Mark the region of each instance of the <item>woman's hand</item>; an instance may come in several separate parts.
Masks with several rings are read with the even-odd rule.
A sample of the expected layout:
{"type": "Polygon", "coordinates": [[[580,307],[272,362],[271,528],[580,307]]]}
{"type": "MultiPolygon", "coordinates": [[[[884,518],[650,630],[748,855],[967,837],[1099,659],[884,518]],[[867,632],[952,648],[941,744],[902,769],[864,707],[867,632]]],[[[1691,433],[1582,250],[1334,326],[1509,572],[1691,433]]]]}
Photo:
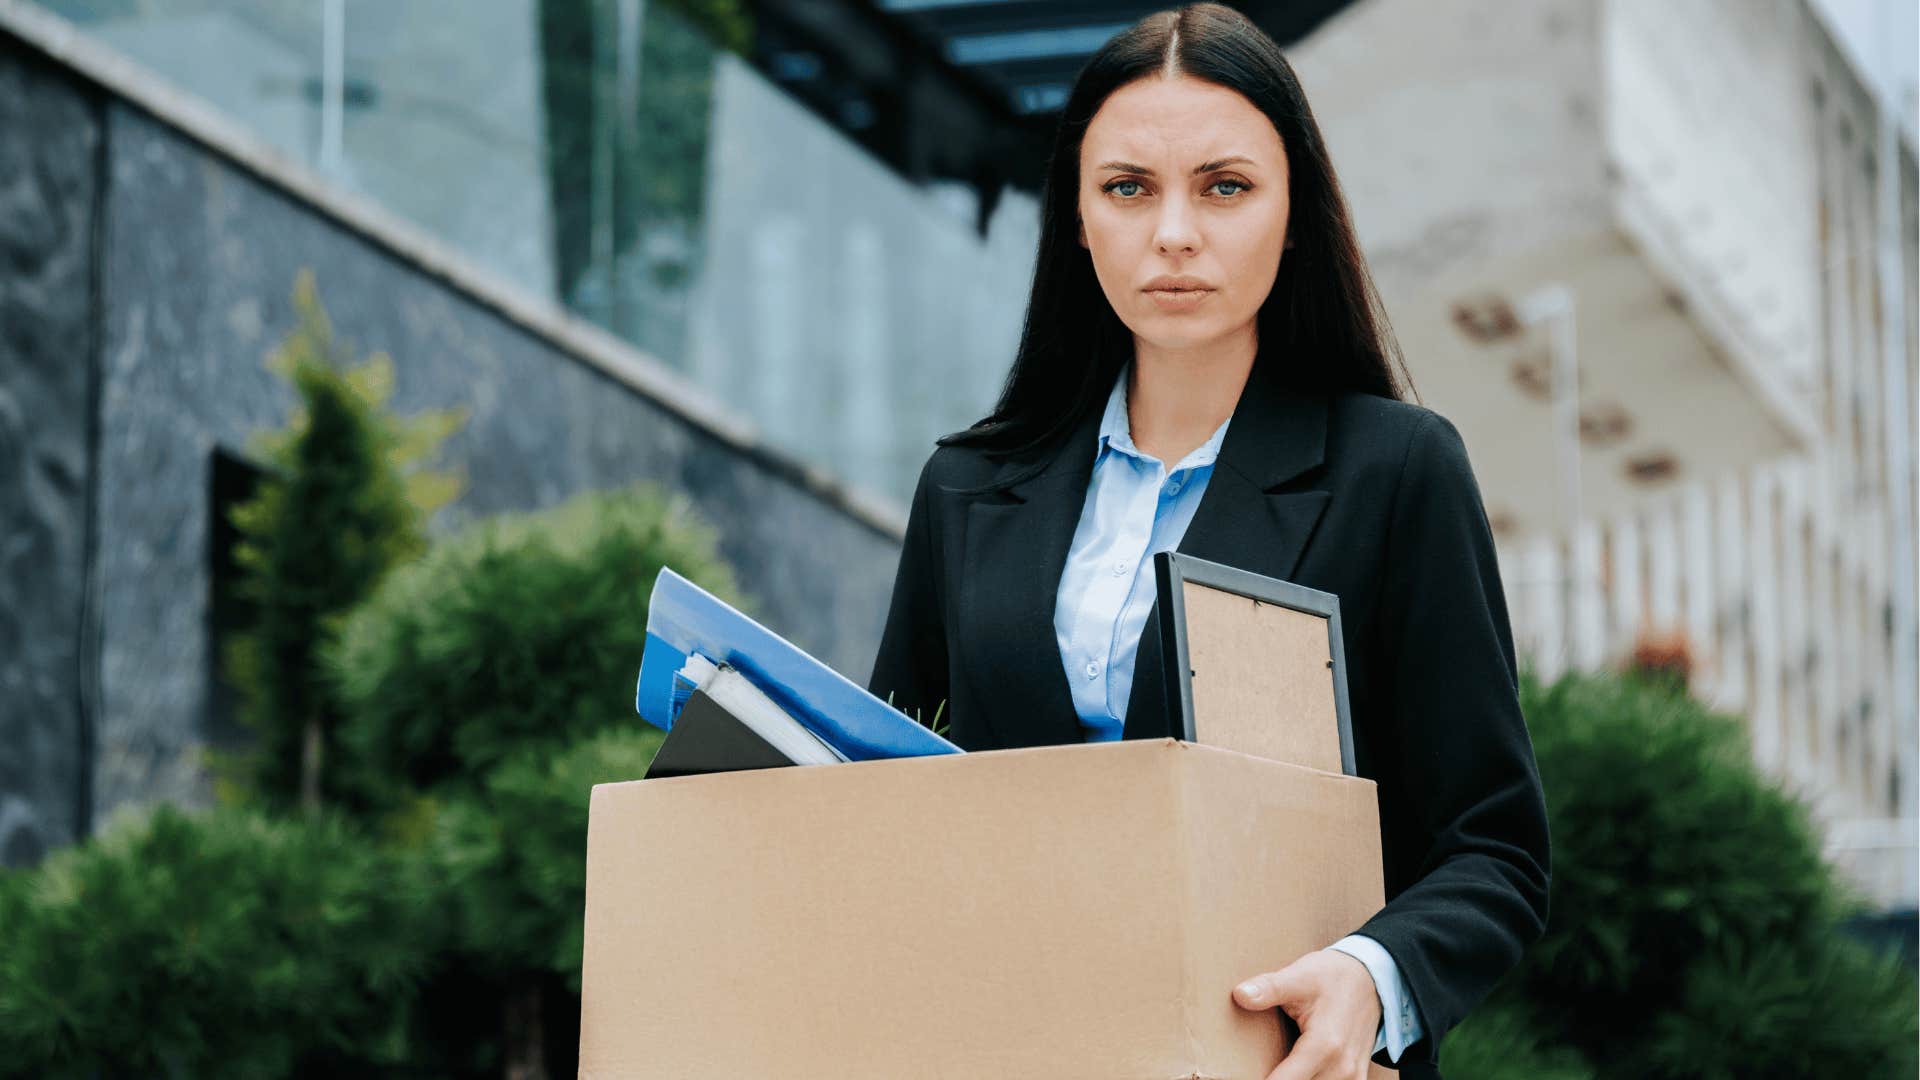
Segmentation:
{"type": "Polygon", "coordinates": [[[1381,1020],[1380,999],[1368,970],[1359,960],[1336,950],[1324,949],[1306,954],[1280,970],[1254,976],[1234,988],[1235,1003],[1247,1009],[1281,1008],[1299,1025],[1301,1036],[1266,1080],[1358,1080],[1365,1078],[1381,1020]]]}

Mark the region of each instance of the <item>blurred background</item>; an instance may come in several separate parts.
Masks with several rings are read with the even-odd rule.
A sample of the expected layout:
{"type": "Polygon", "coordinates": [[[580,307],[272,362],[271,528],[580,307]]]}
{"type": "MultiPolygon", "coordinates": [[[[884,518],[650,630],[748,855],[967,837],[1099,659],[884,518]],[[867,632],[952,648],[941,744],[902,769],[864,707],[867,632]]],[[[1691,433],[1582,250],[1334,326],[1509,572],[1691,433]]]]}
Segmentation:
{"type": "MultiPolygon", "coordinates": [[[[350,353],[390,356],[378,401],[405,411],[458,410],[439,449],[461,492],[430,516],[435,538],[594,491],[650,482],[711,527],[713,552],[765,621],[859,680],[872,662],[913,482],[937,435],[966,426],[989,408],[1017,344],[1037,235],[1037,191],[1056,113],[1085,57],[1154,4],[1053,0],[0,0],[0,862],[24,869],[96,833],[120,812],[222,802],[214,755],[260,744],[222,644],[262,618],[233,514],[287,467],[249,438],[313,415],[313,399],[260,361],[301,324],[303,273],[350,353]]],[[[1912,948],[1916,861],[1916,505],[1920,333],[1916,329],[1916,7],[1908,0],[1251,0],[1238,4],[1288,49],[1323,129],[1422,401],[1456,420],[1482,485],[1519,645],[1538,679],[1626,670],[1665,672],[1703,709],[1734,718],[1755,775],[1807,808],[1821,858],[1868,907],[1864,931],[1912,948]]]]}

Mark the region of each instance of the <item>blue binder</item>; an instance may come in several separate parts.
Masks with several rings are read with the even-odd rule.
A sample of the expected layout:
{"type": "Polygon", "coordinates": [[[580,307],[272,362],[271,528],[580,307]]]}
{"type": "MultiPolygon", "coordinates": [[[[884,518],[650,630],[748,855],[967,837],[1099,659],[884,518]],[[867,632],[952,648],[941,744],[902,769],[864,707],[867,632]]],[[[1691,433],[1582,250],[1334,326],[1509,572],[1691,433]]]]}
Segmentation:
{"type": "Polygon", "coordinates": [[[674,716],[674,677],[693,652],[734,667],[806,726],[853,761],[962,752],[959,748],[676,572],[662,568],[650,596],[646,637],[636,691],[636,710],[646,722],[670,731],[674,716]]]}

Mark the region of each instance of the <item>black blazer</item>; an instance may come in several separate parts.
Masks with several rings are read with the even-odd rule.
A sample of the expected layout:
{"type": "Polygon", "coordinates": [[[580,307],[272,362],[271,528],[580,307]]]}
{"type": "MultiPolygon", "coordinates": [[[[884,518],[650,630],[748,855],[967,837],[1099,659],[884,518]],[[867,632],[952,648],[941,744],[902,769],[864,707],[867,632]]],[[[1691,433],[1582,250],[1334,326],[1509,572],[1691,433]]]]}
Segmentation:
{"type": "MultiPolygon", "coordinates": [[[[1359,928],[1394,956],[1427,1032],[1401,1059],[1404,1075],[1437,1077],[1437,1044],[1541,935],[1548,908],[1549,844],[1542,794],[1529,736],[1518,705],[1515,654],[1490,529],[1462,440],[1451,421],[1423,407],[1364,394],[1314,395],[1285,390],[1257,363],[1235,411],[1209,484],[1177,550],[1339,595],[1357,771],[1378,783],[1386,906],[1359,928]]],[[[1051,623],[1057,589],[1094,463],[1100,410],[1092,409],[1038,473],[1020,481],[1021,466],[963,447],[939,447],[925,464],[913,500],[892,599],[869,689],[929,721],[944,699],[950,739],[971,751],[1084,741],[1051,623]]],[[[1169,730],[1157,619],[1149,617],[1142,635],[1122,738],[1164,738],[1169,730]]]]}

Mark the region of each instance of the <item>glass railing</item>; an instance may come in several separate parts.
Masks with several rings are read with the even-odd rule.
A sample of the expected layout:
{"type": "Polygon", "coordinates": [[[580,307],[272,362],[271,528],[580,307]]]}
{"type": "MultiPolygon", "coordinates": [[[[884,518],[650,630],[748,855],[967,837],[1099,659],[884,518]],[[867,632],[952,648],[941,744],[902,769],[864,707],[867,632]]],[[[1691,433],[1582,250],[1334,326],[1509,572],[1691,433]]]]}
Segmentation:
{"type": "Polygon", "coordinates": [[[975,230],[972,192],[910,184],[714,41],[744,46],[752,31],[743,9],[711,0],[351,0],[44,0],[40,3],[189,93],[204,99],[295,161],[413,221],[492,273],[613,332],[687,375],[754,422],[770,442],[865,489],[904,503],[935,435],[965,426],[988,408],[1016,348],[1038,227],[1036,201],[1016,191],[1001,199],[984,238],[975,230]]]}

